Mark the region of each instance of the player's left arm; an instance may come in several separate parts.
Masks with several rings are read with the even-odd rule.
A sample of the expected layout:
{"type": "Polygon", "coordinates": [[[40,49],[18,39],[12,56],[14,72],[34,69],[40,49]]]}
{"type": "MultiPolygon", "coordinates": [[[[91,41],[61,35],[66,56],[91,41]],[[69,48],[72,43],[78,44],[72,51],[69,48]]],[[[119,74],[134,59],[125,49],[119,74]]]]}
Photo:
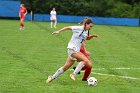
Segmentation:
{"type": "Polygon", "coordinates": [[[19,17],[21,17],[21,10],[19,10],[19,17]]]}
{"type": "Polygon", "coordinates": [[[98,35],[94,34],[87,36],[86,40],[89,40],[95,37],[98,38],[98,35]]]}
{"type": "Polygon", "coordinates": [[[26,11],[24,15],[26,16],[28,12],[27,13],[27,8],[26,11]]]}

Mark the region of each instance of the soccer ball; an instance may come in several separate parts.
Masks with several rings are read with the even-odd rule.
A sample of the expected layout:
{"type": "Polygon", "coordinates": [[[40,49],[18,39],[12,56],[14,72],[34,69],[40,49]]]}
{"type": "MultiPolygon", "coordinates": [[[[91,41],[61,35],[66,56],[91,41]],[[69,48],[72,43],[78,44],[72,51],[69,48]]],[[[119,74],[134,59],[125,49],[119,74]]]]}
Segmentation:
{"type": "Polygon", "coordinates": [[[97,84],[97,79],[94,77],[90,77],[90,79],[89,77],[87,81],[89,86],[96,86],[97,84]]]}

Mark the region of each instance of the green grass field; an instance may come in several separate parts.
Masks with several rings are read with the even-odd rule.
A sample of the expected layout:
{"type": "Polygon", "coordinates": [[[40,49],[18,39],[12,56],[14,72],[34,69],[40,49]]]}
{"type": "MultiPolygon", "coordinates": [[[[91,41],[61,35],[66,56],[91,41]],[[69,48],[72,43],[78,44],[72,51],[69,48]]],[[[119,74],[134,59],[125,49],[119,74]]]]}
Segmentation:
{"type": "MultiPolygon", "coordinates": [[[[66,31],[62,33],[58,36],[52,36],[51,34],[52,32],[65,26],[74,25],[78,24],[66,23],[58,23],[57,28],[51,30],[49,22],[35,22],[25,21],[25,28],[24,32],[19,30],[19,21],[15,20],[0,20],[0,93],[140,93],[140,50],[140,27],[117,26],[97,25],[96,24],[90,33],[94,33],[99,35],[100,38],[87,41],[87,50],[91,51],[91,56],[94,63],[92,71],[91,76],[98,78],[98,85],[95,87],[88,86],[86,82],[81,81],[83,73],[77,76],[76,81],[72,81],[69,77],[69,74],[73,72],[71,67],[70,69],[58,78],[51,83],[46,85],[45,81],[48,75],[53,74],[58,68],[64,64],[67,57],[67,45],[71,37],[72,33],[71,31],[66,31]]],[[[73,64],[76,65],[77,63],[73,64]]]]}

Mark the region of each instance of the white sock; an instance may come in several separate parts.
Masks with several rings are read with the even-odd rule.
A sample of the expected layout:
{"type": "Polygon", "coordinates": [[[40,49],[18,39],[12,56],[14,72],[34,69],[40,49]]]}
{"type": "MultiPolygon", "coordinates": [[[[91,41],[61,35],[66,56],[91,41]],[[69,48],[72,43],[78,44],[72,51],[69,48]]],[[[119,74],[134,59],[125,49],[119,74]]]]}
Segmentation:
{"type": "Polygon", "coordinates": [[[54,27],[56,27],[57,21],[57,19],[54,23],[54,27]]]}
{"type": "Polygon", "coordinates": [[[53,22],[51,22],[51,27],[52,29],[53,22]]]}
{"type": "Polygon", "coordinates": [[[80,62],[76,67],[76,68],[73,73],[73,74],[75,77],[78,73],[78,71],[79,73],[81,69],[85,66],[83,62],[80,62]]]}
{"type": "Polygon", "coordinates": [[[64,71],[62,67],[58,69],[55,73],[54,75],[53,73],[52,79],[55,79],[56,78],[63,73],[64,73],[64,71]]]}

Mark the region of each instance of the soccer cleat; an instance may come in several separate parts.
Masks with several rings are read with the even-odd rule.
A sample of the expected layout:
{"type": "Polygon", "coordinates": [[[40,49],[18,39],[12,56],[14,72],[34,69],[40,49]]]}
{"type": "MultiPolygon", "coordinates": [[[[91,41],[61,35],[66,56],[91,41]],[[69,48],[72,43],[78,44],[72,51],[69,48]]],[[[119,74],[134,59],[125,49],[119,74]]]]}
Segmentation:
{"type": "Polygon", "coordinates": [[[25,28],[24,27],[20,27],[19,30],[25,30],[25,28]]]}
{"type": "Polygon", "coordinates": [[[19,30],[22,30],[22,28],[19,28],[19,30]]]}
{"type": "Polygon", "coordinates": [[[82,81],[87,81],[87,79],[82,79],[82,81]]]}
{"type": "Polygon", "coordinates": [[[23,30],[25,30],[24,26],[22,29],[23,30]]]}
{"type": "MultiPolygon", "coordinates": [[[[77,67],[73,67],[73,70],[77,69],[75,68],[77,67]]],[[[80,74],[80,70],[79,72],[76,74],[80,74]]]]}
{"type": "Polygon", "coordinates": [[[70,74],[70,78],[75,81],[75,77],[74,74],[70,74]]]}
{"type": "Polygon", "coordinates": [[[50,83],[53,79],[52,80],[52,76],[48,76],[48,80],[47,78],[46,83],[50,83]]]}

